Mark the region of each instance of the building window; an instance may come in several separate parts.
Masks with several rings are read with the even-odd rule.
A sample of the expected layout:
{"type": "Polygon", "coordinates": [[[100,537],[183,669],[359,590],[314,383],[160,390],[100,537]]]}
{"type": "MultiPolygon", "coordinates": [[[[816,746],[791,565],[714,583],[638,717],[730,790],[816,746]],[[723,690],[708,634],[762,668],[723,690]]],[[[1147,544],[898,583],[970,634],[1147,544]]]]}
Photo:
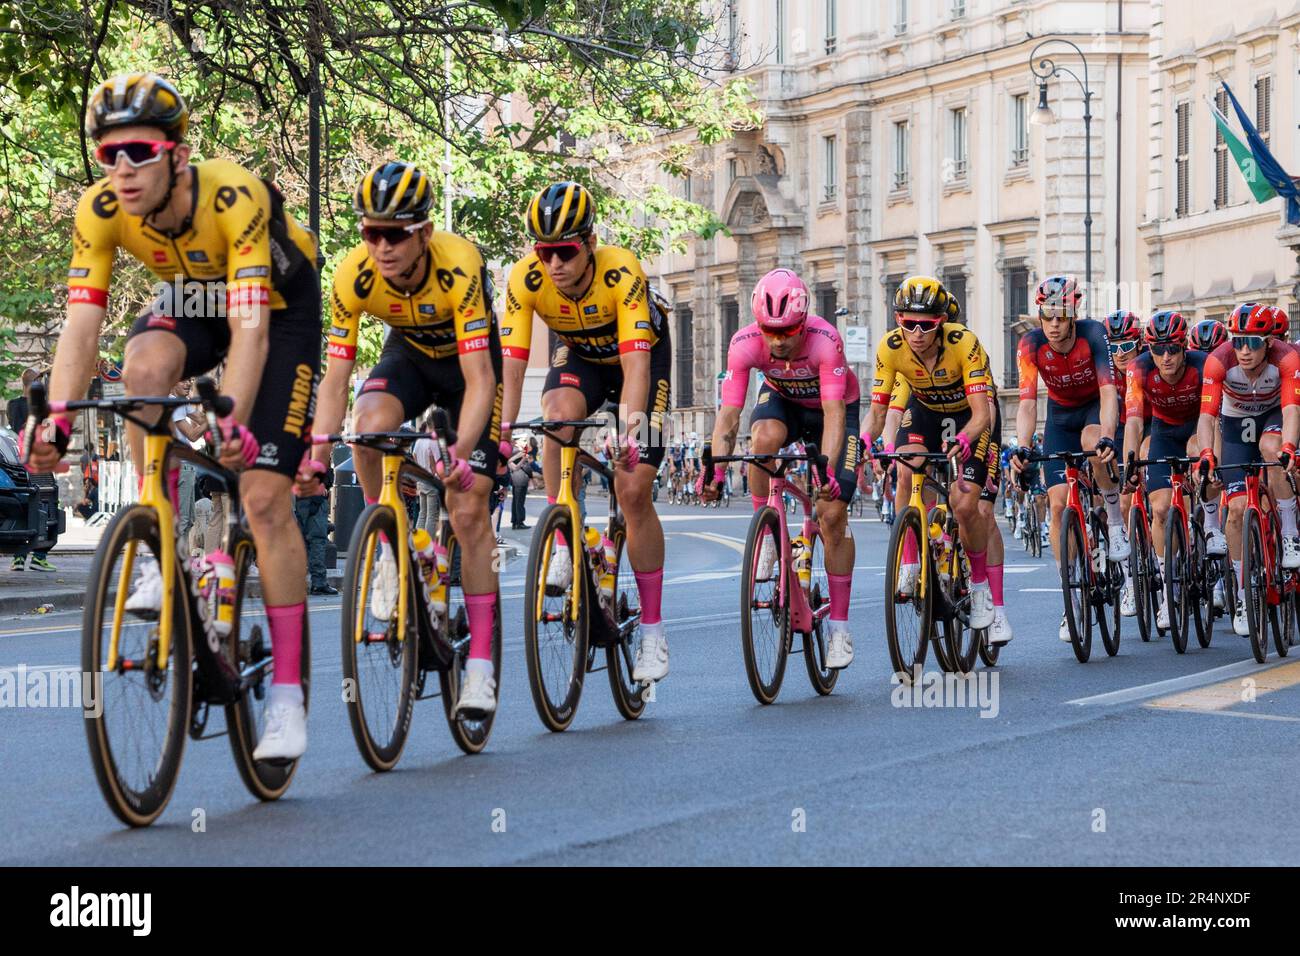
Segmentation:
{"type": "Polygon", "coordinates": [[[676,327],[673,345],[676,357],[675,379],[673,384],[677,397],[677,407],[686,407],[694,404],[693,391],[694,371],[693,313],[690,308],[680,307],[676,310],[676,327]]]}
{"type": "Polygon", "coordinates": [[[729,184],[734,183],[738,175],[738,160],[734,157],[729,157],[727,160],[727,168],[728,182],[729,184]]]}
{"type": "Polygon", "coordinates": [[[682,190],[683,199],[688,202],[693,202],[693,193],[692,176],[688,172],[683,179],[682,190]]]}
{"type": "Polygon", "coordinates": [[[950,11],[950,19],[955,20],[963,18],[966,13],[966,5],[965,0],[951,0],[950,11]]]}
{"type": "MultiPolygon", "coordinates": [[[[1229,200],[1228,189],[1228,153],[1226,141],[1216,122],[1214,141],[1214,208],[1222,208],[1227,205],[1229,200]]],[[[1229,109],[1228,99],[1225,91],[1221,88],[1215,95],[1215,104],[1221,113],[1229,109]]]]}
{"type": "Polygon", "coordinates": [[[1175,137],[1176,141],[1175,158],[1175,217],[1180,218],[1189,215],[1190,153],[1190,103],[1186,101],[1177,104],[1175,111],[1175,137]]]}
{"type": "Polygon", "coordinates": [[[832,54],[836,51],[837,39],[837,0],[826,0],[825,7],[825,54],[832,54]]]}
{"type": "Polygon", "coordinates": [[[723,356],[725,360],[725,352],[732,338],[739,329],[739,307],[737,299],[733,297],[723,298],[720,305],[723,356]]]}
{"type": "Polygon", "coordinates": [[[884,307],[886,318],[886,331],[893,329],[897,326],[896,315],[894,307],[894,300],[900,286],[905,278],[904,274],[889,275],[885,280],[885,300],[884,307]]]}
{"type": "Polygon", "coordinates": [[[824,136],[822,140],[823,144],[823,201],[828,202],[835,200],[837,192],[837,138],[833,136],[824,136]]]}
{"type": "Polygon", "coordinates": [[[727,12],[727,45],[724,65],[728,71],[735,71],[738,67],[740,35],[738,0],[727,0],[726,4],[727,12]]]}
{"type": "Polygon", "coordinates": [[[965,179],[967,173],[967,112],[965,108],[957,108],[949,110],[949,154],[951,162],[951,174],[945,181],[965,179]]]}
{"type": "Polygon", "coordinates": [[[819,284],[816,288],[817,314],[831,324],[836,326],[835,312],[837,308],[837,293],[835,287],[830,284],[819,284]]]}
{"type": "Polygon", "coordinates": [[[946,270],[941,279],[946,289],[958,304],[962,321],[969,325],[970,321],[966,300],[966,272],[961,269],[946,270]]]}
{"type": "Polygon", "coordinates": [[[777,64],[785,64],[785,42],[784,37],[785,7],[784,0],[775,0],[775,16],[776,32],[775,45],[775,59],[777,64]]]}
{"type": "Polygon", "coordinates": [[[908,25],[908,0],[894,0],[894,29],[895,35],[902,35],[906,33],[908,25]]]}
{"type": "Polygon", "coordinates": [[[1260,135],[1267,145],[1271,143],[1271,103],[1272,81],[1271,75],[1265,75],[1257,78],[1255,82],[1255,95],[1256,109],[1255,124],[1260,135]]]}
{"type": "Polygon", "coordinates": [[[1012,96],[1011,123],[1011,166],[1018,167],[1025,165],[1028,159],[1027,94],[1021,93],[1012,96]]]}
{"type": "Polygon", "coordinates": [[[1003,360],[1004,366],[1002,380],[1003,388],[1014,389],[1018,387],[1017,351],[1021,334],[1017,330],[1029,311],[1029,279],[1028,270],[1022,266],[1009,268],[1004,274],[1004,345],[1003,360]]]}
{"type": "Polygon", "coordinates": [[[894,190],[903,190],[908,188],[910,181],[910,132],[909,121],[897,121],[893,124],[894,136],[893,185],[894,190]]]}

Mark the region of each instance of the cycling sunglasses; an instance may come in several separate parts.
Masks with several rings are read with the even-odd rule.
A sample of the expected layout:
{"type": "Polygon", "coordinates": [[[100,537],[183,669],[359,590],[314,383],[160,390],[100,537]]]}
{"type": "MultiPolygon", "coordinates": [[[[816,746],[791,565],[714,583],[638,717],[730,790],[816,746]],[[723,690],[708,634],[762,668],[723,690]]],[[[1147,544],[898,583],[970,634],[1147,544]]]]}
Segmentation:
{"type": "Polygon", "coordinates": [[[941,320],[931,317],[911,316],[897,319],[899,327],[908,332],[929,332],[938,329],[941,324],[941,320]]]}
{"type": "Polygon", "coordinates": [[[379,226],[359,224],[359,229],[366,242],[377,245],[384,239],[392,247],[400,244],[413,236],[415,232],[422,228],[426,224],[422,222],[403,226],[379,226]]]}
{"type": "Polygon", "coordinates": [[[534,251],[543,264],[549,264],[553,258],[557,258],[562,262],[569,262],[578,255],[582,247],[582,242],[565,242],[550,244],[538,244],[534,245],[534,251]]]}
{"type": "Polygon", "coordinates": [[[1124,340],[1126,341],[1112,342],[1108,343],[1110,354],[1125,354],[1134,351],[1138,348],[1139,344],[1138,340],[1124,340]]]}
{"type": "Polygon", "coordinates": [[[167,150],[174,148],[178,144],[172,141],[146,140],[129,140],[100,144],[95,151],[95,157],[106,172],[116,168],[120,160],[124,157],[131,168],[137,168],[158,162],[167,150]]]}
{"type": "Polygon", "coordinates": [[[760,325],[760,329],[763,334],[767,336],[783,338],[790,338],[798,336],[803,331],[804,325],[801,323],[795,326],[774,328],[760,325]]]}
{"type": "Polygon", "coordinates": [[[1230,337],[1234,349],[1242,349],[1259,350],[1265,348],[1268,343],[1266,336],[1250,335],[1234,335],[1230,337]]]}
{"type": "Polygon", "coordinates": [[[1152,355],[1160,357],[1161,356],[1176,355],[1185,351],[1185,347],[1175,343],[1154,343],[1149,346],[1152,355]]]}

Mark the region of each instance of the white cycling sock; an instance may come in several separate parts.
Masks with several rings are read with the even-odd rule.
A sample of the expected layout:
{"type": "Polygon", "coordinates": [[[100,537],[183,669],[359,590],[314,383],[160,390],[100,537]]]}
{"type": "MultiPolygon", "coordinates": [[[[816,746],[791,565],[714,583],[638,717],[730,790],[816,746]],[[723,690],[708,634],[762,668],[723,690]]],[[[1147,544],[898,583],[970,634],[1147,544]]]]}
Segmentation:
{"type": "Polygon", "coordinates": [[[1205,502],[1203,505],[1204,519],[1204,525],[1207,530],[1222,531],[1218,500],[1212,502],[1205,502]]]}
{"type": "Polygon", "coordinates": [[[1239,599],[1244,593],[1244,581],[1242,573],[1242,560],[1234,560],[1233,563],[1237,585],[1237,592],[1239,599]]]}
{"type": "Polygon", "coordinates": [[[1277,504],[1283,535],[1287,537],[1297,537],[1297,509],[1295,497],[1286,499],[1278,499],[1277,504]]]}
{"type": "Polygon", "coordinates": [[[1113,526],[1118,525],[1123,526],[1123,518],[1120,506],[1120,496],[1118,491],[1103,492],[1103,496],[1109,524],[1113,526]]]}

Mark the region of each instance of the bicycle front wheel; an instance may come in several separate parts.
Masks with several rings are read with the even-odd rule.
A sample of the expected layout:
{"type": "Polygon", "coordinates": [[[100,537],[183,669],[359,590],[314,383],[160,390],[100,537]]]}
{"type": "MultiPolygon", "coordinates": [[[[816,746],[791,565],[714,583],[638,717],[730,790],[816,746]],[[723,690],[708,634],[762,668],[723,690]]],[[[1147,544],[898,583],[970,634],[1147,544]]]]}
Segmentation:
{"type": "MultiPolygon", "coordinates": [[[[462,571],[463,552],[449,522],[444,522],[441,540],[448,559],[447,614],[441,625],[447,629],[446,637],[454,652],[453,660],[447,669],[439,671],[440,690],[445,714],[453,740],[464,753],[473,754],[481,752],[486,745],[492,729],[495,712],[457,714],[456,707],[463,684],[470,646],[470,632],[464,594],[462,571]]],[[[502,632],[500,595],[497,591],[490,656],[495,680],[495,694],[498,702],[502,680],[502,632]]]]}
{"type": "Polygon", "coordinates": [[[608,676],[616,708],[625,720],[637,720],[644,711],[646,687],[633,679],[639,632],[640,611],[639,598],[635,577],[626,554],[626,531],[621,519],[612,529],[612,540],[615,545],[617,557],[617,572],[615,578],[615,589],[610,606],[611,621],[620,636],[606,646],[606,660],[608,676]]]}
{"type": "MultiPolygon", "coordinates": [[[[1270,603],[1269,614],[1270,629],[1272,633],[1275,647],[1280,657],[1288,656],[1292,638],[1292,631],[1294,624],[1294,604],[1292,597],[1294,586],[1291,581],[1297,572],[1287,570],[1278,565],[1276,569],[1278,577],[1274,588],[1278,599],[1276,604],[1270,603]]],[[[1273,521],[1274,554],[1282,555],[1282,546],[1280,522],[1273,521]]]]}
{"type": "Polygon", "coordinates": [[[399,579],[398,558],[394,550],[397,534],[396,518],[388,505],[372,504],[363,511],[352,534],[342,596],[341,655],[345,702],[355,742],[365,763],[377,772],[387,771],[396,765],[404,748],[410,726],[417,679],[418,656],[415,600],[420,591],[408,583],[406,620],[399,620],[398,607],[399,579]]]}
{"type": "Polygon", "coordinates": [[[782,557],[782,542],[780,518],[774,507],[764,506],[755,513],[751,521],[743,557],[740,610],[743,652],[747,679],[756,700],[765,705],[775,702],[782,683],[791,639],[791,625],[788,587],[798,582],[786,580],[788,568],[782,557]]]}
{"type": "Polygon", "coordinates": [[[887,642],[892,666],[902,682],[910,683],[917,678],[924,663],[933,624],[933,577],[928,564],[921,566],[921,549],[928,546],[922,514],[915,506],[909,506],[895,519],[891,534],[886,571],[885,617],[887,642]],[[910,588],[900,589],[900,570],[910,563],[910,588]],[[904,561],[904,550],[911,561],[904,561]]]}
{"type": "Polygon", "coordinates": [[[1206,649],[1211,643],[1214,616],[1213,598],[1217,564],[1211,562],[1207,556],[1204,529],[1194,517],[1190,527],[1190,549],[1189,586],[1187,590],[1187,598],[1199,645],[1206,649]]]}
{"type": "MultiPolygon", "coordinates": [[[[1095,614],[1099,625],[1103,646],[1108,656],[1115,656],[1119,650],[1121,621],[1120,606],[1124,580],[1121,565],[1103,557],[1103,572],[1097,575],[1093,592],[1095,614]]],[[[1099,548],[1104,557],[1109,552],[1109,537],[1106,523],[1097,512],[1093,512],[1091,521],[1093,545],[1099,548]]]]}
{"type": "Polygon", "coordinates": [[[1068,508],[1063,512],[1060,542],[1060,571],[1066,621],[1073,650],[1079,662],[1085,663],[1089,660],[1091,651],[1091,557],[1084,544],[1083,524],[1076,510],[1068,508]]]}
{"type": "Polygon", "coordinates": [[[825,696],[831,694],[839,675],[840,671],[826,667],[827,646],[830,633],[830,623],[827,616],[829,609],[829,588],[822,544],[819,533],[814,533],[809,541],[810,553],[810,581],[806,594],[812,617],[813,625],[811,630],[803,635],[803,655],[806,668],[812,686],[819,695],[825,696]]]}
{"type": "Polygon", "coordinates": [[[1258,513],[1248,507],[1243,525],[1243,547],[1242,556],[1243,598],[1245,602],[1249,629],[1249,638],[1253,655],[1258,663],[1265,663],[1268,646],[1268,589],[1269,585],[1262,532],[1258,513]]]}
{"type": "Polygon", "coordinates": [[[524,596],[525,656],[531,691],[537,713],[545,727],[553,732],[565,731],[575,717],[586,671],[589,644],[587,570],[584,562],[580,561],[577,576],[563,587],[546,581],[558,560],[570,561],[570,570],[557,572],[566,579],[572,577],[572,549],[584,547],[580,529],[574,529],[568,507],[556,503],[543,511],[534,529],[530,549],[524,596]]]}
{"type": "Polygon", "coordinates": [[[1185,653],[1188,643],[1188,612],[1187,603],[1195,596],[1190,583],[1192,574],[1185,529],[1177,513],[1171,509],[1166,522],[1164,569],[1164,595],[1168,612],[1171,639],[1175,650],[1179,654],[1185,653]]]}
{"type": "Polygon", "coordinates": [[[1151,638],[1153,607],[1156,601],[1154,585],[1154,559],[1149,529],[1136,506],[1130,510],[1129,527],[1130,554],[1128,560],[1129,577],[1134,594],[1136,617],[1140,637],[1143,642],[1149,642],[1151,638]]]}
{"type": "Polygon", "coordinates": [[[84,723],[97,782],[109,807],[122,822],[135,827],[148,826],[161,814],[172,794],[185,745],[193,701],[191,612],[180,566],[176,566],[170,649],[165,667],[158,667],[159,611],[126,611],[128,584],[143,577],[150,561],[156,574],[161,535],[155,511],[149,507],[136,505],[119,512],[109,524],[94,557],[82,627],[81,679],[92,681],[92,688],[82,688],[84,723]],[[115,625],[117,629],[117,666],[108,668],[115,625]]]}

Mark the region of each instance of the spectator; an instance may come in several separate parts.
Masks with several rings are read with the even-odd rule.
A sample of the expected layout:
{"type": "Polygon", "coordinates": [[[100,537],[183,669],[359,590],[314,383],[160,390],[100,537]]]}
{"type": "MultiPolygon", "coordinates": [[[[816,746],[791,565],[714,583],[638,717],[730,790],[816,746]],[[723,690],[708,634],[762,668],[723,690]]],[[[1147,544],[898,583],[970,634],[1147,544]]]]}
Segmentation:
{"type": "MultiPolygon", "coordinates": [[[[8,402],[7,413],[11,428],[21,436],[29,413],[28,397],[31,385],[41,377],[36,370],[29,367],[22,374],[23,395],[8,402]]],[[[58,570],[48,559],[49,550],[33,551],[26,549],[14,554],[11,568],[15,571],[25,570],[29,565],[32,569],[47,572],[52,572],[58,570]]],[[[53,473],[43,473],[51,477],[53,473]]]]}
{"type": "Polygon", "coordinates": [[[528,448],[516,448],[508,463],[512,494],[512,530],[525,530],[528,526],[526,522],[526,498],[532,472],[533,461],[528,448]]]}
{"type": "Polygon", "coordinates": [[[333,482],[333,469],[328,467],[324,474],[313,478],[300,492],[295,488],[296,501],[295,508],[296,517],[306,545],[311,595],[337,595],[339,591],[329,584],[325,559],[328,545],[329,490],[333,482]]]}
{"type": "Polygon", "coordinates": [[[83,499],[73,510],[84,520],[89,520],[99,509],[99,457],[93,445],[88,445],[81,455],[80,462],[81,473],[83,480],[83,499]]]}
{"type": "MultiPolygon", "coordinates": [[[[182,461],[177,487],[178,501],[174,502],[178,516],[178,534],[187,535],[194,523],[197,472],[193,464],[182,461]]],[[[207,422],[201,405],[194,404],[175,408],[172,414],[172,428],[177,439],[196,447],[202,446],[207,422]]],[[[191,382],[185,379],[174,387],[171,393],[173,397],[182,398],[194,395],[191,382]]]]}

